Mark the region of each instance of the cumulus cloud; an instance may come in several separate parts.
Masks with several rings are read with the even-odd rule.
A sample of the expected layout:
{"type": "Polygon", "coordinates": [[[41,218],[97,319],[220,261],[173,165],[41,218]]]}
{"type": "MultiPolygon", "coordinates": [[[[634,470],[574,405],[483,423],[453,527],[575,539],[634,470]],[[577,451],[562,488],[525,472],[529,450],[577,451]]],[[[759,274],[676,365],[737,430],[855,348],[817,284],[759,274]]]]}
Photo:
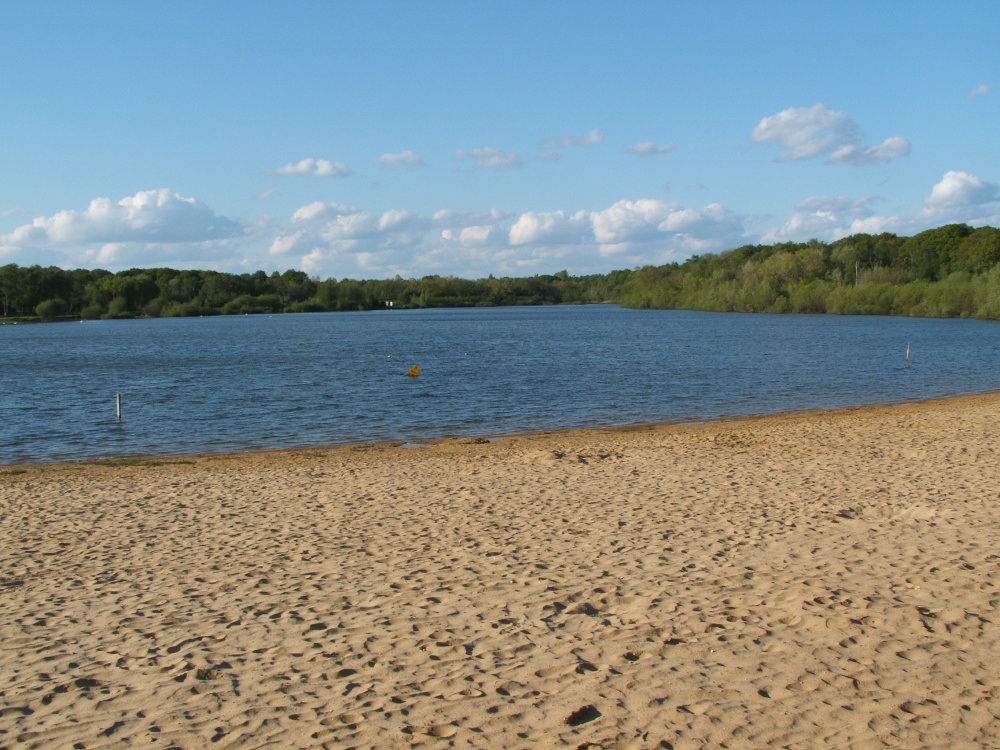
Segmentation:
{"type": "Polygon", "coordinates": [[[933,187],[930,194],[924,201],[925,210],[937,211],[980,206],[998,201],[998,187],[995,183],[986,182],[974,175],[963,171],[949,171],[933,187]]]}
{"type": "Polygon", "coordinates": [[[844,197],[818,196],[809,198],[797,204],[790,218],[779,226],[766,229],[760,239],[761,243],[769,244],[792,241],[803,241],[810,239],[834,240],[844,236],[845,227],[872,218],[871,198],[853,199],[844,197]]]}
{"type": "Polygon", "coordinates": [[[397,153],[385,153],[376,158],[375,162],[383,166],[395,168],[414,168],[425,165],[423,159],[412,151],[408,150],[397,153]]]}
{"type": "Polygon", "coordinates": [[[275,170],[278,174],[293,175],[307,175],[338,177],[347,177],[353,175],[353,170],[342,162],[334,162],[324,159],[316,159],[309,157],[283,165],[275,170]]]}
{"type": "Polygon", "coordinates": [[[791,161],[826,156],[827,163],[863,166],[885,162],[910,154],[910,141],[900,136],[893,136],[874,146],[863,146],[863,134],[855,122],[846,114],[829,108],[822,104],[816,104],[809,108],[790,108],[762,119],[754,129],[751,137],[755,143],[780,145],[783,149],[779,157],[779,161],[791,161]]]}
{"type": "Polygon", "coordinates": [[[397,209],[386,210],[380,217],[378,225],[379,231],[384,231],[389,230],[398,231],[406,229],[417,230],[428,227],[428,223],[418,215],[409,211],[397,209]]]}
{"type": "Polygon", "coordinates": [[[327,216],[334,216],[351,213],[353,209],[343,205],[335,203],[326,203],[321,201],[317,201],[301,207],[294,212],[291,218],[293,222],[308,222],[323,218],[327,216]]]}
{"type": "Polygon", "coordinates": [[[529,273],[532,269],[548,272],[571,265],[577,274],[607,271],[607,256],[614,256],[619,267],[682,260],[692,253],[723,250],[741,243],[745,238],[747,218],[715,203],[696,209],[654,199],[620,201],[602,210],[527,212],[515,215],[494,209],[488,212],[438,211],[429,216],[395,208],[378,214],[332,203],[318,202],[302,206],[292,214],[285,228],[270,243],[270,255],[296,258],[296,266],[335,277],[394,274],[414,276],[440,272],[471,276],[529,273]]]}
{"type": "Polygon", "coordinates": [[[439,252],[442,247],[457,246],[468,249],[489,247],[495,249],[506,245],[506,224],[511,217],[508,213],[494,209],[489,212],[461,212],[444,210],[434,213],[432,227],[439,231],[439,252]]]}
{"type": "Polygon", "coordinates": [[[554,212],[528,212],[521,215],[513,225],[508,234],[510,245],[515,246],[540,243],[551,244],[561,244],[578,243],[592,234],[588,213],[581,211],[569,216],[562,210],[554,212]]]}
{"type": "Polygon", "coordinates": [[[492,244],[496,244],[496,240],[503,236],[500,228],[494,225],[471,225],[456,230],[452,229],[446,229],[441,232],[441,239],[451,242],[455,242],[467,248],[477,248],[492,244]]]}
{"type": "Polygon", "coordinates": [[[603,141],[603,133],[598,129],[594,129],[581,136],[563,136],[543,141],[539,145],[543,148],[550,149],[600,145],[603,141]]]}
{"type": "Polygon", "coordinates": [[[814,238],[829,242],[857,233],[876,234],[890,232],[900,235],[910,235],[947,223],[968,223],[974,225],[997,225],[1000,221],[1000,186],[966,172],[950,170],[934,185],[920,207],[911,211],[887,215],[874,213],[873,206],[877,199],[872,198],[852,199],[841,197],[815,197],[799,203],[789,219],[777,226],[766,229],[761,233],[760,242],[767,243],[790,241],[804,241],[814,238]]]}
{"type": "Polygon", "coordinates": [[[672,256],[686,252],[700,252],[721,249],[739,242],[745,231],[745,218],[717,203],[710,204],[700,209],[689,208],[655,199],[642,199],[633,201],[621,200],[608,208],[590,214],[594,236],[602,255],[611,255],[655,242],[667,249],[672,256]]]}
{"type": "Polygon", "coordinates": [[[0,238],[0,244],[17,247],[128,243],[147,243],[168,244],[209,242],[240,236],[243,232],[241,225],[230,219],[216,215],[209,207],[193,198],[185,197],[164,188],[140,192],[115,202],[108,198],[94,198],[85,211],[65,210],[48,217],[40,217],[0,238]]]}
{"type": "Polygon", "coordinates": [[[490,146],[467,150],[460,149],[456,151],[455,158],[457,162],[470,162],[473,169],[482,170],[504,171],[519,168],[522,162],[518,154],[505,152],[490,146]]]}
{"type": "Polygon", "coordinates": [[[273,240],[269,248],[270,255],[287,255],[293,252],[300,247],[300,241],[305,237],[305,232],[300,230],[295,232],[280,235],[273,240]]]}
{"type": "Polygon", "coordinates": [[[315,202],[301,207],[292,214],[287,229],[272,240],[268,249],[270,256],[302,255],[303,262],[315,267],[324,259],[328,260],[340,253],[380,252],[411,247],[420,243],[434,224],[414,213],[403,210],[389,210],[379,214],[356,209],[336,203],[315,202]]]}
{"type": "Polygon", "coordinates": [[[642,141],[622,148],[622,152],[636,155],[641,157],[645,157],[669,153],[676,147],[673,144],[659,145],[652,141],[642,141]]]}
{"type": "Polygon", "coordinates": [[[981,96],[983,96],[991,92],[994,87],[990,84],[982,84],[970,90],[966,95],[966,99],[971,100],[981,96]]]}

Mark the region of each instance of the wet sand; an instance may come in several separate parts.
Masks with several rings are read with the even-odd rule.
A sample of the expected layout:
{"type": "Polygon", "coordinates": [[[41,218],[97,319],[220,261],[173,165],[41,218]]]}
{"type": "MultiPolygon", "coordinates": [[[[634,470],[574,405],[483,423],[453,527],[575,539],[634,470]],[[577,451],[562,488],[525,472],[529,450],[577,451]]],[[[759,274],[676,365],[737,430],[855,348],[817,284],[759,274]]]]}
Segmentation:
{"type": "Polygon", "coordinates": [[[527,435],[489,442],[461,439],[415,448],[377,446],[0,468],[0,748],[395,748],[1000,747],[1000,394],[907,404],[751,418],[725,422],[527,435]]]}

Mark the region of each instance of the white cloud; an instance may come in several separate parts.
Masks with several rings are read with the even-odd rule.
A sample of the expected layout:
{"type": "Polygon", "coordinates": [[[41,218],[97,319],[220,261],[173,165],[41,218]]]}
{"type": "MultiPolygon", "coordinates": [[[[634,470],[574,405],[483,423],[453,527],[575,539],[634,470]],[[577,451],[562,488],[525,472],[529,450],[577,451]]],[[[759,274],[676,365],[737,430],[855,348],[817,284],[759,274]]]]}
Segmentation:
{"type": "Polygon", "coordinates": [[[971,174],[960,171],[948,171],[931,189],[922,206],[916,210],[893,215],[875,214],[872,209],[873,198],[857,199],[822,197],[811,198],[797,205],[791,217],[781,225],[764,230],[759,240],[763,243],[790,241],[805,241],[812,238],[829,241],[860,233],[877,234],[888,232],[906,236],[949,223],[968,223],[974,226],[1000,224],[1000,187],[971,174]]]}
{"type": "Polygon", "coordinates": [[[301,262],[302,270],[311,276],[319,275],[323,271],[325,258],[321,250],[317,248],[312,250],[301,258],[301,262]]]}
{"type": "Polygon", "coordinates": [[[622,153],[630,153],[641,157],[645,157],[669,153],[676,147],[673,144],[659,145],[651,141],[642,141],[622,148],[622,153]]]}
{"type": "Polygon", "coordinates": [[[295,175],[302,175],[309,174],[317,176],[346,177],[353,175],[353,171],[344,162],[334,162],[324,159],[315,159],[308,157],[297,162],[285,164],[275,170],[278,174],[295,175]]]}
{"type": "Polygon", "coordinates": [[[448,229],[442,236],[446,239],[450,237],[456,240],[461,244],[467,247],[480,247],[488,244],[499,235],[497,226],[483,225],[474,225],[476,226],[463,227],[456,238],[448,229]]]}
{"type": "Polygon", "coordinates": [[[305,231],[298,231],[292,233],[276,237],[272,242],[269,248],[270,255],[287,255],[299,248],[300,242],[305,235],[305,231]]]}
{"type": "Polygon", "coordinates": [[[563,136],[541,142],[539,147],[547,149],[566,148],[581,146],[591,146],[600,145],[603,141],[603,133],[598,129],[594,129],[581,136],[563,136]]]}
{"type": "Polygon", "coordinates": [[[471,162],[474,169],[484,170],[503,171],[514,169],[521,166],[521,157],[515,153],[504,152],[497,148],[488,146],[469,150],[457,150],[455,157],[458,162],[471,162]]]}
{"type": "Polygon", "coordinates": [[[293,214],[291,218],[293,222],[309,222],[322,219],[328,216],[335,216],[350,213],[354,210],[344,205],[333,203],[326,203],[317,201],[297,209],[293,214]]]}
{"type": "MultiPolygon", "coordinates": [[[[315,202],[299,208],[292,214],[287,231],[281,233],[271,241],[268,251],[271,256],[284,256],[302,254],[302,263],[316,269],[323,263],[343,260],[343,254],[349,254],[353,259],[351,265],[357,272],[357,255],[364,252],[392,251],[419,245],[434,223],[406,210],[391,210],[378,214],[358,210],[336,203],[315,202]]],[[[331,268],[330,272],[336,274],[338,269],[331,268]]]]}
{"type": "Polygon", "coordinates": [[[994,87],[990,84],[982,84],[970,90],[966,95],[966,99],[971,100],[978,97],[983,96],[991,92],[994,87]]]}
{"type": "Polygon", "coordinates": [[[408,150],[397,153],[385,153],[376,158],[375,162],[383,166],[395,168],[414,168],[424,165],[424,160],[412,151],[408,150]]]}
{"type": "Polygon", "coordinates": [[[710,204],[701,209],[686,208],[676,203],[668,203],[655,199],[641,199],[634,201],[619,201],[607,209],[590,213],[594,235],[602,255],[611,255],[643,247],[652,251],[656,245],[663,249],[659,256],[674,259],[685,253],[720,250],[737,243],[744,237],[746,219],[719,204],[710,204]]]}
{"type": "Polygon", "coordinates": [[[963,171],[949,171],[934,185],[930,194],[924,201],[925,209],[932,211],[936,211],[980,206],[1000,200],[998,193],[998,185],[986,182],[976,176],[963,171]]]}
{"type": "Polygon", "coordinates": [[[803,241],[810,239],[834,240],[844,236],[844,229],[855,222],[867,221],[872,215],[871,200],[867,198],[856,200],[845,197],[818,196],[807,199],[797,204],[791,217],[782,225],[765,230],[760,239],[761,243],[767,244],[803,241]]]}
{"type": "Polygon", "coordinates": [[[885,233],[893,233],[899,235],[909,235],[930,228],[928,225],[914,221],[914,217],[873,215],[869,217],[856,219],[845,228],[837,230],[828,238],[834,240],[856,234],[868,234],[875,235],[885,233]]]}
{"type": "Polygon", "coordinates": [[[511,216],[504,212],[495,210],[485,213],[441,211],[435,213],[433,227],[440,230],[439,237],[445,246],[456,245],[466,248],[502,247],[506,245],[507,231],[504,226],[511,216]]]}
{"type": "Polygon", "coordinates": [[[357,211],[355,212],[338,214],[323,224],[317,234],[324,240],[330,242],[358,240],[375,237],[378,231],[378,217],[370,213],[357,211]]]}
{"type": "Polygon", "coordinates": [[[199,243],[239,237],[244,229],[235,221],[216,215],[209,207],[193,198],[188,198],[165,189],[142,191],[113,203],[109,198],[94,198],[85,211],[65,210],[48,217],[40,217],[0,238],[0,244],[15,247],[127,243],[151,243],[162,244],[199,243]]]}
{"type": "Polygon", "coordinates": [[[286,255],[314,250],[317,246],[335,246],[342,249],[353,247],[357,240],[375,236],[378,231],[378,217],[366,212],[356,210],[334,203],[314,202],[298,209],[293,213],[290,222],[292,230],[278,235],[270,244],[269,251],[270,255],[286,255]]]}
{"type": "Polygon", "coordinates": [[[378,227],[380,231],[392,230],[397,231],[405,229],[417,229],[424,228],[427,222],[416,214],[405,210],[393,209],[384,212],[379,218],[378,227]]]}
{"type": "Polygon", "coordinates": [[[790,108],[768,117],[763,118],[753,131],[752,138],[756,143],[769,143],[781,145],[785,149],[780,156],[781,160],[793,160],[811,158],[834,151],[847,135],[854,136],[856,127],[844,113],[833,111],[819,103],[810,108],[790,108]]]}
{"type": "Polygon", "coordinates": [[[692,253],[724,250],[744,240],[746,218],[716,203],[698,209],[652,199],[621,201],[600,211],[576,211],[526,212],[516,216],[497,210],[477,213],[441,210],[428,217],[397,208],[377,214],[328,203],[307,204],[294,212],[285,230],[274,238],[269,249],[272,256],[298,258],[294,265],[322,275],[371,278],[386,275],[422,276],[431,273],[453,273],[466,276],[552,272],[561,267],[571,267],[575,273],[594,273],[608,270],[606,257],[614,254],[618,267],[682,260],[692,253]]]}
{"type": "Polygon", "coordinates": [[[608,208],[591,214],[591,219],[596,240],[604,246],[619,245],[628,242],[644,241],[656,237],[658,224],[677,206],[654,199],[643,199],[634,201],[621,200],[608,208]]]}
{"type": "Polygon", "coordinates": [[[478,223],[495,223],[503,221],[511,217],[511,214],[494,208],[487,212],[470,212],[445,209],[437,211],[433,214],[433,220],[442,226],[447,225],[453,226],[458,225],[470,225],[478,223]]]}
{"type": "Polygon", "coordinates": [[[911,148],[907,139],[896,136],[887,139],[877,146],[869,147],[863,147],[853,144],[847,144],[836,149],[829,157],[829,162],[835,164],[848,164],[856,166],[863,166],[885,162],[910,154],[911,148]]]}
{"type": "Polygon", "coordinates": [[[783,148],[779,161],[791,161],[826,156],[828,163],[862,166],[886,162],[910,153],[909,140],[899,136],[890,137],[877,146],[867,147],[863,145],[861,129],[845,113],[830,109],[821,103],[808,108],[791,108],[762,119],[754,129],[751,136],[754,142],[779,145],[783,148]]]}
{"type": "Polygon", "coordinates": [[[543,243],[548,244],[561,244],[578,243],[585,238],[593,238],[588,214],[582,211],[568,216],[564,211],[555,212],[528,212],[521,215],[509,230],[509,241],[512,246],[543,243]]]}

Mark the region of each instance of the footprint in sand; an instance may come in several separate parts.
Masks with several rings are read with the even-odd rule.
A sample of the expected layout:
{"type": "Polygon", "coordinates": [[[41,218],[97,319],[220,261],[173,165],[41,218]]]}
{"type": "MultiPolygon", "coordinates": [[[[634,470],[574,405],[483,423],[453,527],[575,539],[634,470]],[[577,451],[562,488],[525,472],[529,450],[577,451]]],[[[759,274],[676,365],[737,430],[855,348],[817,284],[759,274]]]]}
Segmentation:
{"type": "Polygon", "coordinates": [[[593,705],[586,705],[571,713],[565,720],[566,725],[576,726],[593,721],[602,716],[601,712],[593,705]]]}

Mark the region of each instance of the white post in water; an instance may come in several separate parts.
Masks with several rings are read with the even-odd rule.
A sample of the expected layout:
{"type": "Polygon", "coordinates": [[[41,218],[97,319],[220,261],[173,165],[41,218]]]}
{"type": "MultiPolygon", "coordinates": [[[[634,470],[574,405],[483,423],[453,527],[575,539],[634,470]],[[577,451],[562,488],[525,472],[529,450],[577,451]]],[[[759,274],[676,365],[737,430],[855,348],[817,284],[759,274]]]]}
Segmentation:
{"type": "Polygon", "coordinates": [[[116,401],[116,414],[117,422],[121,423],[121,398],[120,393],[116,393],[115,399],[116,401]]]}
{"type": "Polygon", "coordinates": [[[907,344],[906,353],[906,363],[908,367],[910,364],[911,345],[909,341],[907,344]]]}

